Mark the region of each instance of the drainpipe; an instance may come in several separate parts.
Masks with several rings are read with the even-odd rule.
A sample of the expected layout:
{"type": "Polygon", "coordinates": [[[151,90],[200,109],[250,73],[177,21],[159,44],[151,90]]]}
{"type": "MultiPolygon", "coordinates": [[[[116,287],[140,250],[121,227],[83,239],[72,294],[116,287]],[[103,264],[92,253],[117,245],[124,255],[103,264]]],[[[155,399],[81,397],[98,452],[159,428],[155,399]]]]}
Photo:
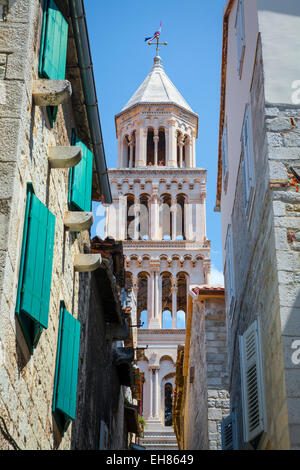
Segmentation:
{"type": "Polygon", "coordinates": [[[93,70],[87,27],[83,0],[69,0],[70,11],[78,59],[81,78],[82,81],[88,120],[91,136],[96,168],[99,180],[100,187],[105,203],[112,204],[112,198],[106,163],[98,105],[93,70]]]}

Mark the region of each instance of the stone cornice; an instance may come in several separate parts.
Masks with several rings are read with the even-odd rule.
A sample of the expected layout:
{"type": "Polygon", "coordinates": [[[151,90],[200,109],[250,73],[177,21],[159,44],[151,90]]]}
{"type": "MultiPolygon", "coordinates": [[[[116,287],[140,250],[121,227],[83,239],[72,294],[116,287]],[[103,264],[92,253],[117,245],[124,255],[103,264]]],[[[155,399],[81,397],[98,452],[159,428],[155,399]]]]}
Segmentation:
{"type": "Polygon", "coordinates": [[[166,335],[170,334],[175,335],[185,335],[186,330],[184,329],[149,329],[143,328],[145,329],[139,329],[138,331],[138,335],[150,335],[148,334],[155,335],[166,335]]]}
{"type": "Polygon", "coordinates": [[[119,174],[120,176],[137,177],[135,176],[144,177],[148,177],[151,175],[166,176],[170,175],[171,176],[188,176],[193,177],[201,175],[206,176],[208,170],[201,168],[177,168],[159,167],[155,168],[151,167],[141,167],[137,168],[112,168],[108,170],[108,174],[114,175],[115,176],[119,174]],[[144,175],[141,174],[144,173],[144,175]]]}
{"type": "Polygon", "coordinates": [[[174,249],[189,250],[193,250],[210,251],[210,246],[206,246],[198,242],[182,240],[173,241],[165,240],[123,240],[123,245],[124,249],[147,249],[151,248],[152,250],[157,249],[174,249]]]}

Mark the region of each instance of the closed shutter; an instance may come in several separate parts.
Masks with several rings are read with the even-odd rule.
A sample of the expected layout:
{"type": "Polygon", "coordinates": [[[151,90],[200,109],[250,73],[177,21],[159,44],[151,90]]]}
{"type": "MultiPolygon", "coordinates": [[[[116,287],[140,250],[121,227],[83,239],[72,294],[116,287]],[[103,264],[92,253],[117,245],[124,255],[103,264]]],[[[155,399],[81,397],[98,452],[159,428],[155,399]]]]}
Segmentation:
{"type": "Polygon", "coordinates": [[[93,158],[92,152],[75,136],[73,139],[74,142],[73,145],[77,145],[81,147],[82,153],[82,159],[79,164],[74,167],[70,169],[69,203],[70,209],[74,210],[91,211],[92,178],[93,158]]]}
{"type": "Polygon", "coordinates": [[[54,2],[54,0],[48,0],[46,9],[44,13],[45,17],[44,24],[44,30],[42,36],[41,50],[40,67],[40,75],[45,78],[56,80],[61,79],[65,79],[66,60],[67,54],[68,30],[68,24],[54,2]]]}
{"type": "Polygon", "coordinates": [[[22,248],[25,249],[24,264],[22,271],[22,285],[20,295],[20,311],[26,314],[41,326],[47,328],[48,324],[49,308],[51,285],[55,228],[55,217],[48,209],[45,205],[41,203],[37,197],[32,193],[30,196],[30,206],[27,224],[28,223],[26,245],[22,248]]]}
{"type": "Polygon", "coordinates": [[[264,429],[264,400],[263,383],[259,328],[257,319],[246,331],[243,335],[239,337],[240,347],[241,378],[243,406],[244,438],[247,443],[258,436],[264,429]]]}
{"type": "Polygon", "coordinates": [[[58,411],[64,414],[68,419],[75,419],[76,411],[76,400],[78,375],[80,336],[80,322],[71,315],[62,304],[61,308],[60,327],[57,354],[56,373],[54,394],[53,411],[58,411]]]}
{"type": "Polygon", "coordinates": [[[221,422],[222,445],[222,450],[238,450],[237,439],[236,415],[233,411],[230,415],[221,422]]]}

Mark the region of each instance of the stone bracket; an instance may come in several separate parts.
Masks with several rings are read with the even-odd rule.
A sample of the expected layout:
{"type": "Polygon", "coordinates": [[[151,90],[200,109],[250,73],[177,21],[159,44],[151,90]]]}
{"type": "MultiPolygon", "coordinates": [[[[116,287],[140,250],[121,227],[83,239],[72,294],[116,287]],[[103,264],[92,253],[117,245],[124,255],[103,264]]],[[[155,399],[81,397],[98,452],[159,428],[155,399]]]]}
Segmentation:
{"type": "Polygon", "coordinates": [[[33,82],[33,87],[32,92],[34,104],[37,106],[57,106],[66,102],[70,99],[72,92],[71,83],[67,80],[38,79],[33,82]]]}
{"type": "Polygon", "coordinates": [[[81,161],[82,157],[82,149],[78,146],[70,146],[66,147],[62,146],[53,146],[55,147],[50,147],[48,156],[48,160],[51,168],[70,168],[75,166],[81,161]]]}
{"type": "Polygon", "coordinates": [[[76,211],[68,211],[65,213],[64,220],[64,225],[66,229],[67,230],[71,232],[80,232],[84,230],[88,230],[92,225],[94,220],[93,214],[92,212],[76,211]]]}
{"type": "Polygon", "coordinates": [[[95,270],[99,268],[101,263],[101,255],[99,254],[76,254],[74,260],[74,267],[75,271],[80,272],[90,272],[95,270]]]}

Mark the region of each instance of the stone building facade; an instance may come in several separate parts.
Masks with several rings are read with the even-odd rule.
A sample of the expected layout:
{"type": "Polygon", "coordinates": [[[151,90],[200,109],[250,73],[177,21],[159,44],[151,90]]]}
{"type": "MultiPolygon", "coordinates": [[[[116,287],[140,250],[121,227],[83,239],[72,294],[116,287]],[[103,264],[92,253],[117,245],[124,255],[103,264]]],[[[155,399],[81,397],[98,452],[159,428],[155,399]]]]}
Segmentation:
{"type": "Polygon", "coordinates": [[[224,424],[225,439],[224,448],[243,449],[300,449],[299,340],[300,329],[299,314],[299,203],[299,144],[299,108],[294,81],[300,74],[298,55],[300,16],[299,3],[291,0],[281,1],[227,1],[224,13],[224,26],[220,128],[220,143],[217,200],[216,208],[221,211],[222,223],[230,376],[231,416],[224,424]]]}
{"type": "MultiPolygon", "coordinates": [[[[82,333],[82,344],[80,354],[78,389],[77,417],[72,430],[72,449],[107,450],[127,450],[134,436],[139,434],[138,414],[136,406],[127,404],[129,399],[133,402],[130,389],[133,385],[133,378],[134,344],[129,344],[131,333],[128,319],[124,314],[124,307],[120,301],[124,294],[125,280],[124,261],[122,243],[111,239],[103,241],[96,237],[92,240],[91,248],[93,253],[100,254],[102,259],[100,267],[92,273],[88,318],[83,318],[85,327],[82,333]]],[[[135,319],[131,315],[132,324],[135,319]]]]}
{"type": "Polygon", "coordinates": [[[150,73],[119,114],[115,117],[118,142],[118,164],[116,169],[110,169],[109,174],[113,197],[113,203],[106,213],[106,234],[123,241],[128,285],[132,286],[137,301],[138,347],[145,350],[137,364],[144,378],[143,395],[143,416],[146,421],[143,443],[147,449],[175,449],[177,445],[172,426],[171,404],[174,387],[177,346],[184,343],[188,285],[192,283],[199,284],[209,282],[210,266],[210,242],[206,239],[205,218],[206,184],[206,170],[196,167],[195,144],[198,131],[198,118],[167,76],[163,68],[161,58],[157,55],[150,73]]]}
{"type": "Polygon", "coordinates": [[[91,272],[101,266],[101,255],[91,252],[89,230],[93,220],[90,199],[110,203],[111,198],[103,148],[100,122],[96,100],[83,1],[56,1],[20,0],[1,3],[0,12],[0,228],[0,449],[67,449],[71,447],[72,426],[76,413],[76,386],[82,334],[89,311],[89,300],[91,288],[91,272]],[[63,399],[64,381],[70,385],[69,393],[63,399]],[[66,349],[67,340],[73,345],[73,355],[66,349]]]}
{"type": "Polygon", "coordinates": [[[174,426],[178,444],[180,450],[222,450],[221,423],[229,414],[229,397],[227,339],[225,307],[224,288],[220,287],[191,285],[189,291],[188,312],[185,347],[179,345],[176,365],[175,396],[173,407],[174,426]]]}

